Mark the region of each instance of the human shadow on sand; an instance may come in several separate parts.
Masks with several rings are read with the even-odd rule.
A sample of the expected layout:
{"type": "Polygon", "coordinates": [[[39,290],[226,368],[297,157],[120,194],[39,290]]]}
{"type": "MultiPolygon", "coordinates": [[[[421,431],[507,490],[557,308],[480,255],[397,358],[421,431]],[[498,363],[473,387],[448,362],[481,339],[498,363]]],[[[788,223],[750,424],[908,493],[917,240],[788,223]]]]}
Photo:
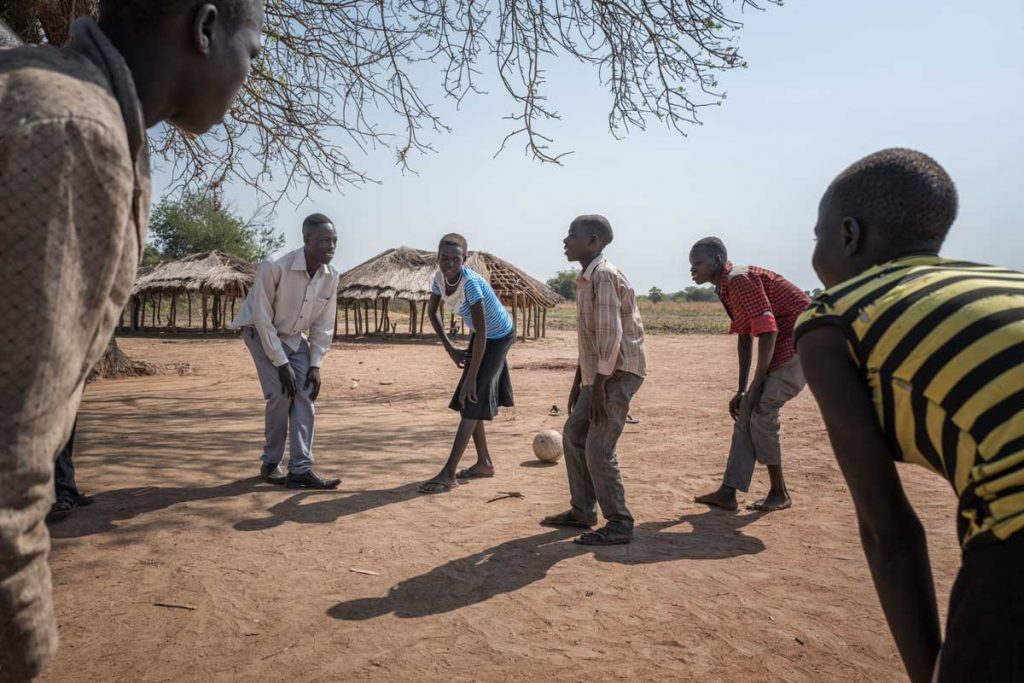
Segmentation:
{"type": "Polygon", "coordinates": [[[559,562],[591,552],[598,561],[634,565],[685,560],[703,560],[722,559],[759,553],[765,548],[758,538],[742,533],[741,528],[763,516],[762,511],[738,516],[716,510],[682,516],[677,520],[637,524],[634,543],[623,546],[597,547],[580,546],[568,540],[579,534],[579,530],[557,529],[504,543],[449,562],[426,573],[398,583],[383,597],[363,598],[340,603],[328,609],[328,615],[341,620],[365,620],[393,613],[398,618],[414,618],[453,611],[505,593],[511,593],[544,578],[549,570],[559,562]],[[684,522],[692,525],[692,531],[665,531],[684,522]]]}
{"type": "Polygon", "coordinates": [[[259,531],[274,528],[286,522],[313,524],[325,524],[334,522],[343,517],[368,511],[383,506],[402,502],[422,496],[417,490],[418,483],[411,483],[389,489],[372,489],[354,492],[348,495],[324,497],[314,502],[306,502],[309,498],[317,496],[318,492],[305,492],[294,495],[266,509],[268,516],[246,519],[235,523],[234,528],[239,531],[259,531]]]}
{"type": "Polygon", "coordinates": [[[135,487],[101,492],[92,496],[93,503],[65,520],[49,525],[50,537],[61,539],[77,538],[117,530],[116,522],[131,519],[141,515],[165,509],[180,503],[203,501],[220,498],[224,498],[277,488],[264,483],[256,476],[210,487],[135,487]]]}

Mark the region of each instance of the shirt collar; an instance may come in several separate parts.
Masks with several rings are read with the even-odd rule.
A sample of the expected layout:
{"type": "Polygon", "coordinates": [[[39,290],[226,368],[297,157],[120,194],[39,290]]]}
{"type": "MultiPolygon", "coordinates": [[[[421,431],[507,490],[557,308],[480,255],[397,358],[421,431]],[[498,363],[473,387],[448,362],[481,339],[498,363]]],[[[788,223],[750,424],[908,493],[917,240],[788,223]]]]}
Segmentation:
{"type": "MultiPolygon", "coordinates": [[[[308,275],[304,246],[294,251],[290,269],[296,271],[306,271],[308,275]]],[[[314,275],[321,273],[330,273],[330,268],[329,264],[322,264],[318,269],[314,275]]]]}
{"type": "Polygon", "coordinates": [[[73,23],[70,30],[72,40],[67,49],[74,51],[88,59],[108,78],[113,95],[119,104],[127,132],[130,154],[135,163],[144,163],[143,157],[147,151],[146,146],[145,126],[142,108],[130,69],[119,51],[111,42],[93,19],[83,16],[73,23]]]}
{"type": "Polygon", "coordinates": [[[730,275],[733,269],[733,264],[727,259],[722,269],[722,274],[718,286],[715,288],[720,298],[727,288],[730,275]]]}
{"type": "Polygon", "coordinates": [[[586,281],[592,278],[593,273],[605,260],[603,253],[599,253],[594,258],[585,271],[580,274],[580,279],[586,281]]]}

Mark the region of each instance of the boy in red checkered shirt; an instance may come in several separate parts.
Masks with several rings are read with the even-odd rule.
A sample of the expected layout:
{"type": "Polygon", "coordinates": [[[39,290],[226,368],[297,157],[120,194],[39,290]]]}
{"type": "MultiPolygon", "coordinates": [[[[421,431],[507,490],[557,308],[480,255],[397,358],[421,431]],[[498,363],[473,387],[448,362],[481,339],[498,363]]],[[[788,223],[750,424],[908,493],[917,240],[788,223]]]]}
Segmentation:
{"type": "Polygon", "coordinates": [[[731,447],[722,484],[718,490],[695,498],[697,502],[732,510],[737,509],[736,490],[748,491],[756,460],[767,466],[771,484],[769,494],[749,507],[756,510],[773,511],[788,508],[791,504],[782,473],[779,412],[782,406],[800,392],[805,382],[794,345],[793,330],[797,317],[810,303],[809,297],[798,287],[776,273],[754,266],[734,266],[728,259],[726,247],[719,238],[709,237],[696,242],[690,252],[691,274],[697,285],[711,282],[731,319],[730,333],[738,335],[739,379],[737,392],[729,404],[729,412],[735,422],[731,447]],[[747,387],[754,337],[759,340],[755,376],[747,387]]]}

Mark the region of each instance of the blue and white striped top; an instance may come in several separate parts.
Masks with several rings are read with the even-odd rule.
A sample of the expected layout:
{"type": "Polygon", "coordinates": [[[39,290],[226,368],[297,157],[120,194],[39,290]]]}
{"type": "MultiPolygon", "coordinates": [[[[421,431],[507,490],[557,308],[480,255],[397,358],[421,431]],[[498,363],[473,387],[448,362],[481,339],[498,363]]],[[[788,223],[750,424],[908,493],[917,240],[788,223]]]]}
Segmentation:
{"type": "MultiPolygon", "coordinates": [[[[514,323],[510,315],[493,290],[489,283],[478,273],[467,267],[462,267],[462,287],[464,291],[464,298],[458,312],[468,327],[472,330],[471,306],[477,302],[483,301],[487,339],[501,339],[512,333],[514,329],[514,323]]],[[[439,281],[443,282],[443,276],[434,278],[431,288],[431,292],[443,298],[446,298],[439,285],[439,281]]]]}

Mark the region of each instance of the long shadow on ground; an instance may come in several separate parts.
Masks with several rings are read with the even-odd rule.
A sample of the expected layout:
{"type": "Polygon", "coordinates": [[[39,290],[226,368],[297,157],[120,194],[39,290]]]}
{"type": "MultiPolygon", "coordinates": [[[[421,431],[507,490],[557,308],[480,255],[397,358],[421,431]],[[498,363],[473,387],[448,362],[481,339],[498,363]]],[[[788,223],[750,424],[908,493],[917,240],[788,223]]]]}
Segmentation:
{"type": "Polygon", "coordinates": [[[423,496],[417,490],[418,483],[410,483],[389,489],[372,489],[354,492],[349,495],[325,497],[315,502],[303,504],[307,499],[319,495],[313,492],[298,493],[266,509],[269,516],[241,520],[233,525],[237,531],[259,531],[274,528],[286,522],[309,524],[321,524],[332,523],[345,516],[356,514],[387,505],[406,501],[423,496]]]}
{"type": "Polygon", "coordinates": [[[135,487],[102,492],[92,496],[93,504],[80,510],[67,519],[51,525],[49,531],[51,537],[61,539],[77,538],[117,530],[116,522],[131,519],[138,516],[167,508],[180,503],[225,498],[276,488],[264,483],[256,476],[211,487],[135,487]]]}
{"type": "Polygon", "coordinates": [[[544,578],[549,570],[559,562],[592,552],[598,561],[634,565],[683,560],[722,559],[758,553],[765,549],[760,539],[742,533],[741,528],[760,518],[764,513],[737,515],[714,511],[682,516],[679,520],[643,523],[637,526],[635,540],[631,545],[593,548],[578,545],[568,540],[580,532],[567,529],[558,529],[507,542],[449,562],[428,572],[395,584],[384,597],[362,598],[337,604],[328,610],[328,615],[341,620],[365,620],[392,613],[399,618],[415,618],[452,611],[487,600],[501,594],[513,592],[544,578]],[[692,525],[692,532],[669,532],[664,530],[684,522],[692,525]]]}

